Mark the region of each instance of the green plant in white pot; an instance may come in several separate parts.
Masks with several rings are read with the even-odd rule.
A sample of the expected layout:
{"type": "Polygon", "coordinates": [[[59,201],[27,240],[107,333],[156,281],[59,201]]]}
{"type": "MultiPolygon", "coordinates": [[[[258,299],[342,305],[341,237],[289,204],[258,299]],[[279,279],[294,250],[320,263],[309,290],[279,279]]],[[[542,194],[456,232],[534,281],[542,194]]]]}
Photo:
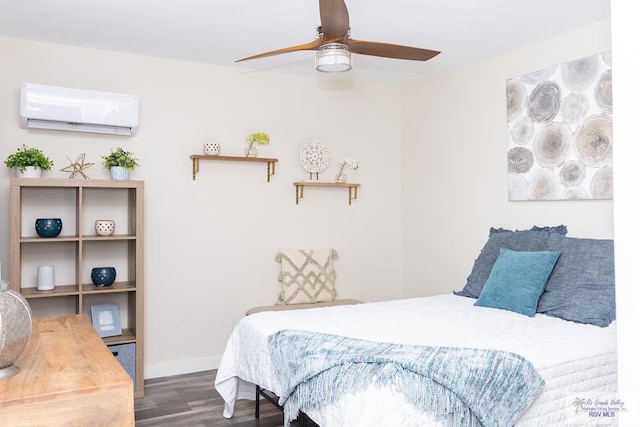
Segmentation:
{"type": "Polygon", "coordinates": [[[17,149],[14,153],[9,155],[5,161],[5,165],[10,169],[15,170],[16,176],[19,177],[37,178],[41,177],[42,171],[50,171],[54,163],[54,162],[43,153],[40,149],[27,147],[24,143],[22,147],[17,149]]]}
{"type": "Polygon", "coordinates": [[[122,147],[118,147],[114,150],[112,150],[109,154],[103,157],[103,164],[104,168],[110,171],[111,180],[125,180],[129,179],[129,172],[135,169],[139,164],[138,159],[134,157],[133,153],[129,151],[125,151],[122,147]]]}

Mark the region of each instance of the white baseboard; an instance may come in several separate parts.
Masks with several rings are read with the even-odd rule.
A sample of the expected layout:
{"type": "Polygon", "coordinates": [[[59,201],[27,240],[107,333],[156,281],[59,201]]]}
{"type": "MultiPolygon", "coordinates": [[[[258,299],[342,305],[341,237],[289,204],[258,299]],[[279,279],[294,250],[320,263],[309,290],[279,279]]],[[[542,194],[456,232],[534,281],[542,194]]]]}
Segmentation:
{"type": "Polygon", "coordinates": [[[172,362],[152,364],[145,364],[144,371],[144,375],[145,379],[150,379],[169,376],[179,375],[189,373],[206,371],[216,369],[219,367],[221,360],[221,356],[216,356],[216,357],[200,359],[183,360],[172,362]]]}

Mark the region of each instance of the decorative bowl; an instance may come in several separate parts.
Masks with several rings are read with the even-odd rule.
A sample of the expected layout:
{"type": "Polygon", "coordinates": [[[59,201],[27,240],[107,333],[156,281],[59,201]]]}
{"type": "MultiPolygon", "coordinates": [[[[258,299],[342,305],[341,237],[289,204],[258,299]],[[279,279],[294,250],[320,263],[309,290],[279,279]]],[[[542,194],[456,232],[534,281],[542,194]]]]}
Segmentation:
{"type": "Polygon", "coordinates": [[[95,223],[95,229],[97,234],[101,236],[109,236],[114,233],[115,227],[115,221],[111,220],[96,220],[95,223]]]}
{"type": "Polygon", "coordinates": [[[97,267],[91,269],[91,279],[94,285],[102,287],[109,286],[113,284],[115,280],[116,276],[116,269],[113,267],[97,267]]]}
{"type": "Polygon", "coordinates": [[[205,155],[218,155],[220,152],[220,144],[216,143],[207,143],[203,144],[203,151],[205,155]]]}
{"type": "Polygon", "coordinates": [[[35,222],[35,229],[38,236],[45,238],[50,238],[57,237],[60,233],[62,229],[62,220],[59,218],[38,218],[35,222]]]}

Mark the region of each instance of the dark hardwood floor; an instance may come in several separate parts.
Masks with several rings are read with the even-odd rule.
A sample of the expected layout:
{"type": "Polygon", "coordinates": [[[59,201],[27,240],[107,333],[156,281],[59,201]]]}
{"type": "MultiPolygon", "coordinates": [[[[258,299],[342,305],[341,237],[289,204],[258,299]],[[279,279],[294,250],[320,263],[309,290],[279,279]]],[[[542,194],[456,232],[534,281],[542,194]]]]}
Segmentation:
{"type": "Polygon", "coordinates": [[[214,388],[215,370],[202,372],[145,380],[145,396],[135,400],[135,418],[137,427],[150,426],[156,427],[195,426],[213,427],[226,426],[248,426],[274,427],[283,425],[283,413],[263,398],[260,404],[260,418],[256,419],[254,415],[254,401],[242,400],[236,401],[233,419],[225,419],[222,414],[225,403],[214,388]]]}

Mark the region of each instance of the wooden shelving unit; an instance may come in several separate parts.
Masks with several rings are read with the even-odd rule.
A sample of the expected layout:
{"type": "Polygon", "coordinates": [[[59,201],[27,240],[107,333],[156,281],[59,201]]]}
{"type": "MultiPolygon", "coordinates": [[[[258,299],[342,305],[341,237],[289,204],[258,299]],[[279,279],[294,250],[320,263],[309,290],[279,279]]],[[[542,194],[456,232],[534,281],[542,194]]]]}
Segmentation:
{"type": "Polygon", "coordinates": [[[13,178],[10,184],[10,267],[10,286],[12,290],[19,292],[30,302],[34,317],[47,317],[53,315],[68,315],[69,306],[77,314],[89,314],[91,304],[114,300],[118,303],[120,312],[126,312],[126,324],[122,321],[122,335],[104,338],[106,345],[125,344],[135,344],[135,370],[134,397],[144,396],[144,318],[143,307],[144,271],[143,267],[144,219],[144,181],[13,178]],[[46,215],[51,212],[65,212],[62,233],[56,238],[42,238],[37,236],[33,225],[37,217],[58,217],[46,215]],[[117,270],[116,283],[107,287],[97,287],[90,280],[90,269],[103,263],[109,265],[113,263],[123,266],[117,270]],[[50,291],[38,291],[34,264],[52,264],[55,259],[56,275],[55,289],[50,291]],[[115,213],[122,220],[117,222],[115,234],[108,236],[99,236],[95,233],[94,224],[97,219],[105,219],[98,216],[99,212],[115,213]],[[58,270],[70,272],[59,277],[58,270]],[[104,202],[110,196],[116,203],[104,202]]]}
{"type": "Polygon", "coordinates": [[[275,164],[279,160],[276,158],[248,157],[236,156],[204,155],[193,154],[189,157],[192,161],[192,180],[196,180],[196,175],[199,171],[199,164],[200,160],[234,161],[260,163],[267,163],[267,182],[270,182],[271,176],[275,174],[275,164]]]}
{"type": "Polygon", "coordinates": [[[304,194],[304,187],[319,187],[348,188],[348,204],[351,205],[353,200],[357,199],[358,189],[361,185],[356,183],[343,183],[327,182],[300,181],[292,183],[296,188],[296,204],[299,204],[299,200],[303,198],[304,194]]]}

